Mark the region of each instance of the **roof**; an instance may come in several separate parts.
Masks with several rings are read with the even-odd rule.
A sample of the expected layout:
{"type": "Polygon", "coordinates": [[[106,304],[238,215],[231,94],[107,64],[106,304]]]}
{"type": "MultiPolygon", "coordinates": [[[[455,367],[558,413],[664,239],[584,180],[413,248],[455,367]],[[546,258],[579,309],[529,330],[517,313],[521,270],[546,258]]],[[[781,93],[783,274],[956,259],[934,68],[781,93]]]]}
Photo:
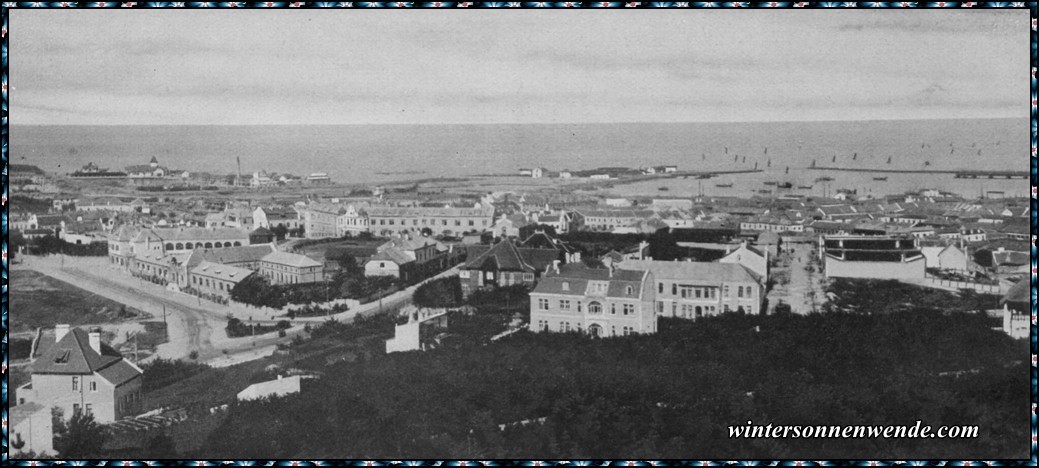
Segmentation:
{"type": "Polygon", "coordinates": [[[9,423],[12,428],[16,427],[24,421],[28,419],[33,415],[41,411],[46,410],[48,411],[48,418],[49,416],[49,410],[45,406],[32,402],[29,402],[10,407],[9,413],[9,423]]]}
{"type": "MultiPolygon", "coordinates": [[[[476,246],[470,247],[470,257],[461,269],[478,269],[503,271],[519,271],[532,272],[538,269],[531,264],[527,260],[517,247],[511,242],[506,240],[498,243],[478,255],[473,255],[476,246]]],[[[545,249],[522,249],[528,251],[543,250],[545,249]]],[[[559,253],[553,251],[548,251],[557,254],[559,253]]]]}
{"type": "Polygon", "coordinates": [[[769,245],[778,244],[780,240],[779,234],[770,231],[766,231],[761,233],[757,236],[756,243],[760,245],[769,245]]]}
{"type": "Polygon", "coordinates": [[[648,270],[652,272],[655,278],[680,281],[702,282],[714,284],[722,282],[758,282],[757,277],[744,266],[737,263],[695,262],[660,261],[652,260],[626,260],[620,263],[620,268],[640,270],[648,270]]]}
{"type": "Polygon", "coordinates": [[[260,261],[289,266],[298,268],[302,268],[322,266],[322,263],[316,261],[304,255],[276,251],[264,256],[260,261]]]}
{"type": "Polygon", "coordinates": [[[231,282],[238,283],[253,273],[254,271],[229,265],[224,265],[207,261],[203,261],[191,270],[191,274],[196,275],[209,277],[231,282]]]}
{"type": "Polygon", "coordinates": [[[116,362],[109,366],[102,369],[98,372],[102,377],[114,385],[118,386],[144,374],[140,368],[129,362],[124,359],[116,362]]]}
{"type": "Polygon", "coordinates": [[[641,285],[647,274],[646,271],[619,269],[612,270],[607,268],[591,268],[579,263],[560,266],[558,274],[552,269],[545,275],[535,288],[532,294],[554,294],[585,295],[590,281],[602,281],[609,282],[606,292],[606,297],[631,298],[639,298],[641,294],[641,285]],[[627,291],[629,286],[633,288],[631,294],[627,291]]]}
{"type": "MultiPolygon", "coordinates": [[[[88,332],[77,328],[71,328],[67,334],[59,341],[51,345],[32,363],[32,372],[36,374],[90,374],[123,359],[121,354],[106,344],[100,343],[100,353],[93,350],[90,345],[88,332]]],[[[41,342],[40,347],[47,346],[41,342]]]]}
{"type": "Polygon", "coordinates": [[[403,252],[396,248],[388,248],[379,252],[378,252],[369,259],[369,262],[374,261],[390,261],[395,263],[401,265],[413,262],[414,260],[403,252]]]}
{"type": "Polygon", "coordinates": [[[393,238],[378,247],[377,250],[380,251],[390,249],[398,249],[402,251],[414,251],[431,245],[436,246],[437,242],[431,239],[423,237],[416,238],[393,238]]]}
{"type": "Polygon", "coordinates": [[[479,208],[440,208],[418,207],[373,207],[368,210],[369,217],[428,217],[432,216],[447,217],[488,217],[493,215],[493,207],[488,206],[479,208]]]}
{"type": "Polygon", "coordinates": [[[249,236],[274,236],[275,234],[270,230],[262,226],[250,232],[249,236]]]}
{"type": "Polygon", "coordinates": [[[1012,302],[1015,303],[1031,303],[1031,281],[1028,279],[1023,279],[1010,287],[1003,298],[1002,303],[1012,302]]]}
{"type": "Polygon", "coordinates": [[[275,247],[270,244],[260,244],[247,246],[229,247],[217,249],[196,249],[195,252],[199,252],[199,259],[216,263],[228,265],[243,263],[259,262],[266,256],[271,253],[276,251],[275,247]]]}
{"type": "Polygon", "coordinates": [[[301,376],[297,375],[253,384],[249,386],[237,394],[237,400],[253,400],[296,393],[300,393],[301,376]]]}

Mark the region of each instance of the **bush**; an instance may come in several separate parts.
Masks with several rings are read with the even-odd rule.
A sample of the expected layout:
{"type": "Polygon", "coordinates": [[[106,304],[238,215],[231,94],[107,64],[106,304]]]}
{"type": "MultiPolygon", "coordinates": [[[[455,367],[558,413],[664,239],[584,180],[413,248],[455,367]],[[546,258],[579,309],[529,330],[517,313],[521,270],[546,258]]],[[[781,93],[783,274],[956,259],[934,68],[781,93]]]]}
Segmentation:
{"type": "Polygon", "coordinates": [[[413,303],[419,307],[435,308],[454,307],[463,304],[462,297],[461,282],[459,276],[452,276],[428,282],[416,288],[413,298],[413,303]]]}

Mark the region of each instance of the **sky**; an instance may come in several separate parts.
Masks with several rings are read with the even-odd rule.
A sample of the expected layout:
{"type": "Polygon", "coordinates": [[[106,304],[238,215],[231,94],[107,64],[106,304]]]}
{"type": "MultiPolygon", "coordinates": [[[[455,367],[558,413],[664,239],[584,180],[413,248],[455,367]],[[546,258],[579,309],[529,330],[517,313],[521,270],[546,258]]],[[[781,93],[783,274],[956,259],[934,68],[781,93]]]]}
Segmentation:
{"type": "Polygon", "coordinates": [[[47,124],[349,124],[719,122],[1029,117],[1029,18],[1027,10],[579,10],[115,10],[16,9],[10,11],[10,116],[12,125],[47,124]]]}

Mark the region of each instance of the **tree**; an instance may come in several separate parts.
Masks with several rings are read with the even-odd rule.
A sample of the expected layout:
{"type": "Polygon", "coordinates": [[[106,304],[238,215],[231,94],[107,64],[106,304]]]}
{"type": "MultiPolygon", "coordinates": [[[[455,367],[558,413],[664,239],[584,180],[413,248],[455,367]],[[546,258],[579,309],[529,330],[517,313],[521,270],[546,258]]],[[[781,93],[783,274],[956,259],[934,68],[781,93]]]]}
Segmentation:
{"type": "Polygon", "coordinates": [[[275,235],[277,240],[284,240],[288,234],[289,230],[283,223],[279,223],[278,225],[274,226],[271,230],[275,235]]]}
{"type": "Polygon", "coordinates": [[[54,448],[62,458],[75,459],[106,458],[102,449],[109,436],[107,430],[96,422],[93,415],[82,411],[73,414],[68,421],[61,419],[59,411],[54,430],[54,448]]]}
{"type": "Polygon", "coordinates": [[[673,235],[666,229],[661,229],[651,235],[649,241],[650,245],[649,249],[651,257],[655,260],[665,260],[670,261],[681,257],[682,252],[673,235]]]}

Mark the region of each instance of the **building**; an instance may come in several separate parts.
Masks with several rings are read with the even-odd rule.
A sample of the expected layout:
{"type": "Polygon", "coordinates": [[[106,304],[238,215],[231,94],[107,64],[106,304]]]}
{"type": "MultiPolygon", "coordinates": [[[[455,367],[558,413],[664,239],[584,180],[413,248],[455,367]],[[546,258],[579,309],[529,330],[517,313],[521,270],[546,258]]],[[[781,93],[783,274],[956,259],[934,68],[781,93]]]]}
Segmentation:
{"type": "Polygon", "coordinates": [[[330,184],[331,182],[330,176],[326,173],[321,172],[317,172],[311,174],[307,176],[306,181],[312,184],[330,184]]]}
{"type": "Polygon", "coordinates": [[[140,229],[130,226],[123,226],[108,237],[109,256],[111,263],[129,267],[131,263],[129,257],[150,252],[165,254],[188,252],[197,249],[216,249],[249,244],[248,231],[234,228],[187,228],[183,227],[167,228],[150,228],[140,229]]]}
{"type": "Polygon", "coordinates": [[[770,269],[769,260],[770,256],[767,250],[761,250],[744,243],[736,249],[728,253],[717,261],[721,263],[735,263],[743,266],[760,278],[767,284],[769,277],[770,269]]]}
{"type": "Polygon", "coordinates": [[[490,229],[496,237],[517,237],[524,238],[532,234],[537,225],[531,220],[530,220],[523,214],[519,214],[507,215],[503,214],[494,224],[490,229]]]}
{"type": "Polygon", "coordinates": [[[204,296],[216,296],[226,299],[230,298],[231,291],[242,281],[252,275],[255,271],[228,265],[223,265],[207,261],[203,261],[189,271],[189,287],[198,294],[204,296]]]}
{"type": "Polygon", "coordinates": [[[1011,286],[1002,300],[1003,308],[1003,331],[1012,337],[1018,339],[1029,339],[1031,332],[1031,281],[1026,278],[1011,286]]]}
{"type": "Polygon", "coordinates": [[[253,229],[264,227],[262,228],[272,229],[280,225],[290,230],[295,230],[302,226],[303,222],[298,211],[294,209],[266,208],[259,207],[254,210],[252,215],[253,223],[253,229]]]}
{"type": "Polygon", "coordinates": [[[566,260],[566,251],[560,245],[547,248],[517,246],[512,240],[503,240],[492,246],[482,245],[472,245],[468,247],[468,259],[460,268],[459,275],[462,287],[463,296],[467,297],[476,290],[521,284],[529,286],[534,285],[538,278],[553,262],[566,260]]]}
{"type": "Polygon", "coordinates": [[[450,207],[440,208],[418,207],[372,207],[368,209],[369,229],[372,233],[383,235],[390,234],[411,233],[418,234],[424,232],[432,235],[459,236],[472,231],[482,232],[491,226],[495,207],[478,205],[472,208],[456,208],[450,207]]]}
{"type": "Polygon", "coordinates": [[[647,270],[652,273],[655,283],[651,285],[655,292],[655,308],[657,315],[693,319],[728,312],[740,312],[750,314],[762,313],[762,303],[764,299],[764,290],[761,278],[739,263],[721,263],[638,260],[626,260],[620,263],[620,268],[635,270],[647,270]]]}
{"type": "Polygon", "coordinates": [[[926,259],[921,251],[917,247],[915,239],[868,236],[834,236],[832,237],[820,237],[820,254],[824,263],[826,277],[870,278],[887,279],[912,278],[925,278],[926,259]]]}
{"type": "Polygon", "coordinates": [[[49,408],[37,403],[24,403],[10,408],[9,415],[9,449],[11,453],[11,458],[19,458],[18,454],[51,455],[56,455],[53,446],[53,428],[51,412],[49,408]]]}
{"type": "Polygon", "coordinates": [[[406,237],[392,239],[377,248],[377,253],[370,258],[365,264],[365,276],[393,276],[407,281],[437,273],[446,266],[446,254],[451,250],[431,239],[423,237],[414,238],[406,237]]]}
{"type": "Polygon", "coordinates": [[[618,209],[612,210],[588,210],[582,209],[574,212],[572,220],[571,229],[575,230],[580,229],[603,231],[611,231],[620,227],[627,227],[636,225],[639,221],[652,219],[656,216],[655,212],[648,210],[618,209]]]}
{"type": "Polygon", "coordinates": [[[153,156],[148,165],[136,165],[128,166],[124,169],[128,177],[133,178],[165,178],[169,171],[167,168],[160,166],[155,156],[153,156]]]}
{"type": "Polygon", "coordinates": [[[657,333],[657,315],[654,311],[655,292],[653,275],[650,271],[607,268],[590,268],[578,263],[560,266],[556,264],[551,266],[531,293],[531,332],[567,332],[586,333],[592,336],[601,337],[657,333]]]}
{"type": "Polygon", "coordinates": [[[258,383],[250,385],[237,394],[237,401],[241,402],[266,399],[301,393],[301,386],[302,376],[298,375],[287,377],[283,377],[279,375],[277,379],[258,383]]]}
{"type": "Polygon", "coordinates": [[[272,284],[294,284],[320,282],[324,280],[324,268],[323,264],[303,255],[284,252],[273,252],[260,259],[260,274],[270,280],[272,284]]]}
{"type": "Polygon", "coordinates": [[[303,216],[304,236],[308,239],[316,239],[334,237],[338,237],[337,222],[337,218],[342,214],[346,214],[346,207],[337,204],[317,203],[310,203],[302,212],[303,216]]]}
{"type": "MultiPolygon", "coordinates": [[[[545,225],[553,228],[557,234],[564,234],[568,232],[570,227],[570,215],[564,211],[548,211],[546,212],[535,212],[530,215],[531,221],[536,225],[545,225]]],[[[527,236],[518,236],[522,238],[527,236]]]]}
{"type": "Polygon", "coordinates": [[[399,324],[395,326],[394,338],[387,340],[386,345],[386,353],[401,352],[423,350],[431,343],[424,342],[422,337],[431,335],[437,331],[447,327],[449,309],[438,308],[434,309],[420,308],[409,306],[401,310],[401,314],[406,314],[409,320],[404,324],[399,324]]]}
{"type": "Polygon", "coordinates": [[[965,273],[969,272],[971,263],[967,254],[955,245],[950,245],[946,246],[925,246],[920,249],[926,260],[926,267],[944,270],[950,270],[965,273]]]}
{"type": "Polygon", "coordinates": [[[134,364],[124,359],[121,354],[101,341],[100,332],[89,332],[63,324],[56,327],[52,338],[48,335],[41,336],[34,350],[30,382],[19,388],[17,393],[20,404],[35,403],[48,408],[58,408],[66,419],[77,413],[92,414],[97,422],[102,424],[112,422],[139,413],[142,406],[142,391],[143,371],[134,364]]]}

